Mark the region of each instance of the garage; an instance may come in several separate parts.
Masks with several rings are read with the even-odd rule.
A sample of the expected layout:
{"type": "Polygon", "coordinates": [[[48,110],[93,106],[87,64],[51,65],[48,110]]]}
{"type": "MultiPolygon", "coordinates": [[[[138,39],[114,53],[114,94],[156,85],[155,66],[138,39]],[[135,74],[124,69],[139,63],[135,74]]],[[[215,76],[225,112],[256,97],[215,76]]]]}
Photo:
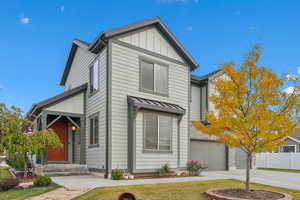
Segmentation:
{"type": "Polygon", "coordinates": [[[207,140],[198,140],[192,139],[190,149],[191,147],[191,160],[197,160],[203,163],[207,163],[208,165],[208,169],[206,170],[213,171],[227,170],[227,151],[225,145],[220,144],[216,142],[207,140]]]}
{"type": "Polygon", "coordinates": [[[239,148],[234,149],[236,150],[235,155],[235,160],[236,168],[239,169],[244,169],[246,168],[246,164],[247,156],[245,152],[239,148]]]}

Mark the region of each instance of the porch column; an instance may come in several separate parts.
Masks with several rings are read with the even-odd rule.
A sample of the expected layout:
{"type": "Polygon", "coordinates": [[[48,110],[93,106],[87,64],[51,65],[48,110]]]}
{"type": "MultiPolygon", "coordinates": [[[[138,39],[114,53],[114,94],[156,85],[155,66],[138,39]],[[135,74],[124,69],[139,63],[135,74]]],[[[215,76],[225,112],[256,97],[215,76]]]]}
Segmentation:
{"type": "Polygon", "coordinates": [[[85,117],[81,117],[80,120],[80,142],[81,140],[80,145],[80,164],[86,164],[86,134],[85,117]]]}

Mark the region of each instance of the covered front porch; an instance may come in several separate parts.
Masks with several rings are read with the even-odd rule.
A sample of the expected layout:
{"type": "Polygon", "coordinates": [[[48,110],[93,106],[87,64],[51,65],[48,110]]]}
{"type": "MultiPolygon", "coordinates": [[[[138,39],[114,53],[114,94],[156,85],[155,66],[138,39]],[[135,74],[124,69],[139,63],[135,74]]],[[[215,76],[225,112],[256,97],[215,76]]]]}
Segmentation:
{"type": "Polygon", "coordinates": [[[28,114],[35,123],[36,124],[35,129],[37,131],[51,129],[57,134],[63,146],[62,148],[49,148],[44,152],[36,156],[35,162],[42,165],[51,164],[79,164],[83,165],[86,163],[85,154],[85,105],[84,107],[85,97],[86,85],[82,85],[41,102],[33,105],[28,114]]]}

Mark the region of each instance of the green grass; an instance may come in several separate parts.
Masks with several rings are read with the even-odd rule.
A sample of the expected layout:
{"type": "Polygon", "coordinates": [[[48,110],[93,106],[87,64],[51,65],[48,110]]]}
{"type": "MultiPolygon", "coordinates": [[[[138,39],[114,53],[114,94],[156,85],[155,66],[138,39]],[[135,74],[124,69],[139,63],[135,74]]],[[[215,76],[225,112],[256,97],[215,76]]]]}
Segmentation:
{"type": "Polygon", "coordinates": [[[0,167],[0,182],[4,181],[11,178],[11,176],[10,172],[9,172],[7,167],[0,167]]]}
{"type": "MultiPolygon", "coordinates": [[[[181,183],[170,183],[147,185],[125,186],[107,187],[94,189],[74,199],[77,200],[116,200],[120,194],[124,192],[128,192],[132,193],[136,196],[137,200],[208,200],[202,193],[211,188],[229,188],[244,187],[244,183],[242,181],[234,180],[214,180],[212,181],[183,182],[181,183]]],[[[296,199],[300,199],[300,191],[281,188],[258,184],[251,184],[251,188],[257,188],[271,190],[275,191],[282,192],[292,195],[296,199]]]]}
{"type": "Polygon", "coordinates": [[[56,185],[50,185],[52,186],[44,187],[35,187],[30,189],[18,190],[12,190],[5,192],[1,192],[0,195],[0,200],[23,200],[27,198],[40,195],[44,193],[49,192],[58,188],[60,188],[60,186],[56,185]]]}
{"type": "Polygon", "coordinates": [[[270,168],[258,168],[256,169],[261,170],[276,171],[283,172],[296,173],[300,173],[300,170],[290,169],[284,169],[270,168]]]}

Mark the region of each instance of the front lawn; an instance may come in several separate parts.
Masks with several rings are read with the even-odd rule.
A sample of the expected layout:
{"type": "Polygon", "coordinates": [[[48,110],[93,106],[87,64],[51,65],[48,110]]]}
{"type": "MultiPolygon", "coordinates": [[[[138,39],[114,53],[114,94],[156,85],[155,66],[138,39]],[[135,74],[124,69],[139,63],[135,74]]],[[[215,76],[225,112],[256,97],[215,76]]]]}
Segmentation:
{"type": "MultiPolygon", "coordinates": [[[[183,182],[181,183],[171,183],[159,184],[147,185],[125,186],[110,187],[98,188],[94,189],[83,195],[74,199],[79,200],[116,200],[120,194],[124,192],[128,192],[132,193],[136,196],[137,200],[201,200],[208,200],[202,193],[211,188],[229,188],[244,187],[244,183],[242,181],[234,180],[214,180],[212,181],[183,182]]],[[[296,199],[300,199],[300,191],[281,188],[258,184],[251,184],[251,188],[257,188],[277,191],[286,193],[292,195],[296,199]]]]}
{"type": "Polygon", "coordinates": [[[292,169],[284,169],[270,168],[258,168],[256,169],[261,170],[276,171],[283,172],[296,173],[300,173],[300,170],[292,169]]]}
{"type": "Polygon", "coordinates": [[[7,180],[11,178],[11,176],[10,172],[9,172],[7,167],[0,167],[0,182],[7,180]]]}
{"type": "Polygon", "coordinates": [[[23,200],[27,198],[40,195],[44,193],[49,192],[56,189],[60,188],[60,186],[56,185],[50,185],[52,186],[44,187],[36,187],[28,189],[20,190],[10,190],[6,192],[0,192],[0,200],[23,200]]]}

